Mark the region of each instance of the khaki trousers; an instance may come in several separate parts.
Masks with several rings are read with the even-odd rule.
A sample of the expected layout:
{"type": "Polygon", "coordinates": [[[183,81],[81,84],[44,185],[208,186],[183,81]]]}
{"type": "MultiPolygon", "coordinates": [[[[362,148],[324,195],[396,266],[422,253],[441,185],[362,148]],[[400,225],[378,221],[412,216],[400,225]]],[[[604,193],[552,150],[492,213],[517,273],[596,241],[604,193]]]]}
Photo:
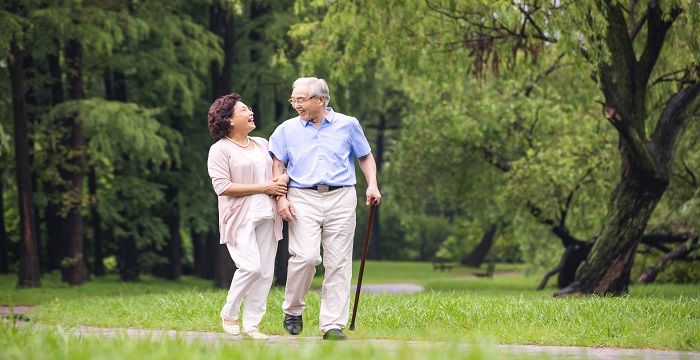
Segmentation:
{"type": "Polygon", "coordinates": [[[313,190],[290,188],[287,196],[296,213],[295,219],[289,222],[289,251],[290,255],[284,301],[282,307],[284,313],[297,316],[303,313],[306,305],[304,299],[309,289],[315,273],[315,267],[323,262],[325,273],[322,288],[319,324],[322,333],[334,328],[341,329],[347,325],[350,300],[349,300],[352,272],[352,254],[356,215],[357,196],[354,187],[347,187],[323,193],[313,190]],[[321,258],[321,246],[323,246],[323,258],[321,258]]]}
{"type": "Polygon", "coordinates": [[[227,243],[228,250],[237,268],[234,274],[225,304],[220,315],[223,320],[238,320],[242,303],[245,297],[242,325],[242,330],[246,332],[257,329],[266,311],[267,297],[272,283],[274,272],[274,264],[278,242],[274,235],[274,219],[254,221],[245,221],[237,228],[234,245],[227,243]]]}

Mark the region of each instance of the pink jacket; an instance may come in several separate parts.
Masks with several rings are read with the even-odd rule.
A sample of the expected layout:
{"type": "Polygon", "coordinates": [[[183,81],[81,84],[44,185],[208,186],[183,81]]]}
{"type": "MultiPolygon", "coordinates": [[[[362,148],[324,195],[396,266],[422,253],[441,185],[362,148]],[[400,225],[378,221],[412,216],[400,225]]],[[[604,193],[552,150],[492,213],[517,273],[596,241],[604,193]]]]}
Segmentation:
{"type": "MultiPolygon", "coordinates": [[[[265,153],[266,161],[265,179],[259,179],[252,163],[248,162],[241,162],[236,160],[244,156],[246,151],[224,138],[219,140],[210,147],[208,158],[208,173],[212,180],[213,189],[218,196],[219,226],[220,232],[220,244],[235,242],[234,234],[244,218],[250,202],[250,196],[244,196],[238,197],[221,195],[232,183],[253,184],[272,179],[272,160],[268,151],[268,141],[259,137],[250,137],[256,145],[254,151],[260,151],[265,153]]],[[[282,221],[277,213],[275,201],[270,198],[275,215],[274,224],[274,235],[277,240],[282,239],[282,221]]]]}

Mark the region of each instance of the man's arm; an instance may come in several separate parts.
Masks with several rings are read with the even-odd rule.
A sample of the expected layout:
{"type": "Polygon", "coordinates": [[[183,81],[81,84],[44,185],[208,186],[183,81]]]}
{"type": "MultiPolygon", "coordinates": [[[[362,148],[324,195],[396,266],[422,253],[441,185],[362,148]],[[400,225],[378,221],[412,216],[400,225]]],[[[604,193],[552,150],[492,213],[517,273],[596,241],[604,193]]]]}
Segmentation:
{"type": "Polygon", "coordinates": [[[366,192],[366,204],[378,204],[381,200],[381,195],[378,188],[376,174],[376,163],[372,153],[370,153],[362,157],[359,157],[358,160],[360,167],[365,177],[366,181],[368,185],[366,192]]]}
{"type": "Polygon", "coordinates": [[[273,178],[276,178],[281,175],[285,173],[285,164],[283,163],[273,155],[272,157],[273,161],[272,170],[273,178]]]}
{"type": "MultiPolygon", "coordinates": [[[[280,216],[284,220],[291,221],[294,217],[295,213],[292,205],[287,199],[285,195],[276,196],[277,210],[280,216]]],[[[272,167],[273,177],[276,178],[280,176],[286,177],[288,180],[288,176],[285,172],[285,167],[283,163],[272,154],[273,163],[272,167]]]]}
{"type": "Polygon", "coordinates": [[[274,156],[272,156],[273,160],[272,172],[273,176],[273,181],[278,181],[287,184],[289,180],[289,177],[286,171],[285,165],[279,160],[274,156]]]}

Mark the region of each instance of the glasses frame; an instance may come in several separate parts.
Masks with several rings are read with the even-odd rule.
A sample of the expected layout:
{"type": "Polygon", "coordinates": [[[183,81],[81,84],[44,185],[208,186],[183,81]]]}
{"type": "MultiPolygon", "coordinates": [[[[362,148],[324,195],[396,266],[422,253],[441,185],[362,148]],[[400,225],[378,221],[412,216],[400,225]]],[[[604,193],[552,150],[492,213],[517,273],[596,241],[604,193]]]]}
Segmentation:
{"type": "Polygon", "coordinates": [[[252,112],[253,111],[252,108],[246,105],[243,105],[243,107],[239,107],[239,109],[233,111],[234,115],[236,113],[244,112],[248,110],[252,112]]]}
{"type": "Polygon", "coordinates": [[[315,95],[303,100],[297,99],[293,99],[291,98],[287,100],[293,107],[296,104],[303,104],[307,102],[312,99],[316,98],[320,95],[315,95]]]}

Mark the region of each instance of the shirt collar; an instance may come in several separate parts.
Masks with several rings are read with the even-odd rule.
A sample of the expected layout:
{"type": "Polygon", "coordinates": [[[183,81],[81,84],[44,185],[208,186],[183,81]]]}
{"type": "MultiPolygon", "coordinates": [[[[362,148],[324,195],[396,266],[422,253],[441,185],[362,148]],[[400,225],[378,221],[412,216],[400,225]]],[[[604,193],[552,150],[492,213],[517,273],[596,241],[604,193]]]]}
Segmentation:
{"type": "MultiPolygon", "coordinates": [[[[328,113],[324,119],[322,121],[321,126],[325,123],[332,123],[335,119],[335,113],[332,107],[326,107],[325,109],[328,113]]],[[[312,122],[304,120],[299,117],[300,124],[304,127],[309,126],[312,122]]]]}

